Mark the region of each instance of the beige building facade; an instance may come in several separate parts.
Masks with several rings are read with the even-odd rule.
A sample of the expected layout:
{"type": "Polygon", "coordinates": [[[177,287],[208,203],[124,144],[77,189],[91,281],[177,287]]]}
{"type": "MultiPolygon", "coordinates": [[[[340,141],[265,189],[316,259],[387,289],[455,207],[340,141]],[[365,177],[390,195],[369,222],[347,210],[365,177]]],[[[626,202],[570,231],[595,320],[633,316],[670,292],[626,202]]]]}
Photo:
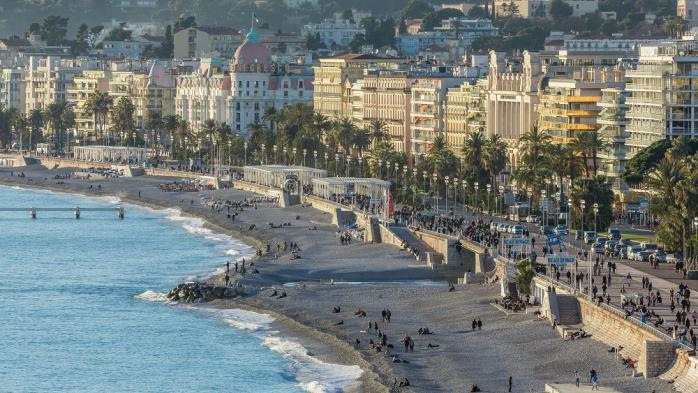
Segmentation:
{"type": "Polygon", "coordinates": [[[242,43],[243,37],[238,30],[226,27],[208,26],[201,26],[199,27],[192,27],[178,31],[174,35],[174,57],[177,59],[194,58],[217,57],[232,58],[237,47],[242,43]]]}
{"type": "Polygon", "coordinates": [[[378,120],[384,122],[389,139],[396,151],[410,153],[411,129],[411,89],[415,79],[404,72],[397,72],[373,70],[366,72],[363,78],[363,119],[366,127],[373,121],[378,120]]]}

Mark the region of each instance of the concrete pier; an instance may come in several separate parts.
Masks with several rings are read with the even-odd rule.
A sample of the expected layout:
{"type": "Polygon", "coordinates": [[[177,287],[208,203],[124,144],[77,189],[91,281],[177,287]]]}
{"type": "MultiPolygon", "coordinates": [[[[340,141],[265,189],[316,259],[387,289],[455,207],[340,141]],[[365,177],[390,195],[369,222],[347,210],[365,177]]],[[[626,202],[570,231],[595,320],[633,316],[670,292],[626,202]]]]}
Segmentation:
{"type": "Polygon", "coordinates": [[[76,206],[77,207],[65,208],[38,208],[34,207],[22,208],[0,208],[0,212],[29,212],[30,218],[35,220],[37,217],[37,212],[73,212],[74,218],[80,220],[82,212],[102,212],[107,211],[116,212],[117,219],[124,219],[125,216],[124,207],[100,208],[83,208],[76,206]]]}

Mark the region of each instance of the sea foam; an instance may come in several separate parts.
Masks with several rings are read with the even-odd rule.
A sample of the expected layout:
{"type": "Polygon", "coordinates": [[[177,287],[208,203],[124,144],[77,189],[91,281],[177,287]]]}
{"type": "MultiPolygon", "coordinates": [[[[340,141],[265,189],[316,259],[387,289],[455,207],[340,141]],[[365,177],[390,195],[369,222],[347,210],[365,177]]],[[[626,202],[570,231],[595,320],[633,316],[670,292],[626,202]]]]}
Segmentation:
{"type": "Polygon", "coordinates": [[[212,315],[234,328],[246,331],[260,339],[264,346],[284,356],[289,362],[288,371],[295,375],[299,387],[310,393],[337,393],[341,392],[355,382],[362,374],[361,367],[354,365],[343,365],[324,362],[314,356],[300,343],[292,338],[281,336],[279,332],[273,328],[274,317],[266,314],[239,309],[220,309],[204,306],[188,306],[212,315]]]}
{"type": "Polygon", "coordinates": [[[156,302],[167,302],[168,300],[166,294],[153,291],[149,290],[146,291],[140,294],[133,296],[136,298],[142,300],[156,302]]]}

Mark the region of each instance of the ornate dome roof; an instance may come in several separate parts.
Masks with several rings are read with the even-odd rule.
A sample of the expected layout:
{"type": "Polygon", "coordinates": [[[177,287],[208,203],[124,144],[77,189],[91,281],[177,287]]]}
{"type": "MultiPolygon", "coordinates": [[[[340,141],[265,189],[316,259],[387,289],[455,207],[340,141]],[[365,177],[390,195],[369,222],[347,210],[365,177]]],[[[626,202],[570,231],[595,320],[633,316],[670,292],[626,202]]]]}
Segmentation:
{"type": "Polygon", "coordinates": [[[234,55],[231,68],[236,72],[265,72],[271,67],[271,52],[261,41],[253,25],[245,40],[237,49],[234,55]]]}

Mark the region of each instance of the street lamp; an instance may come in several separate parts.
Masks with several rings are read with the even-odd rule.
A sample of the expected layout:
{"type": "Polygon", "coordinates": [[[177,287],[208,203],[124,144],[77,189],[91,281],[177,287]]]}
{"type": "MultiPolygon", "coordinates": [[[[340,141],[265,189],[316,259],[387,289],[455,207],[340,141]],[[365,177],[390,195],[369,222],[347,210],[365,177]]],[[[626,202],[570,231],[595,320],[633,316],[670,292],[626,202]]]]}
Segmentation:
{"type": "Polygon", "coordinates": [[[349,177],[350,173],[350,170],[351,156],[347,156],[346,159],[346,164],[345,173],[346,177],[349,177]]]}
{"type": "Polygon", "coordinates": [[[599,207],[598,203],[594,203],[593,205],[594,221],[594,231],[596,234],[597,230],[597,216],[599,211],[599,207]]]}
{"type": "Polygon", "coordinates": [[[488,196],[487,207],[489,216],[490,215],[491,215],[490,203],[491,199],[491,184],[488,183],[486,186],[488,196]]]}
{"type": "Polygon", "coordinates": [[[413,202],[413,205],[416,205],[416,195],[418,187],[418,181],[417,176],[418,178],[418,172],[417,168],[413,168],[414,182],[413,202]]]}
{"type": "Polygon", "coordinates": [[[262,165],[265,165],[266,159],[265,151],[266,147],[264,143],[261,144],[262,156],[262,165]]]}
{"type": "Polygon", "coordinates": [[[283,159],[284,165],[288,165],[287,157],[287,151],[288,151],[286,146],[284,146],[282,150],[283,150],[283,159]]]}
{"type": "Polygon", "coordinates": [[[445,176],[444,180],[446,188],[445,187],[446,192],[445,194],[446,198],[445,201],[445,208],[447,216],[448,214],[448,203],[449,185],[449,176],[445,176]]]}
{"type": "Polygon", "coordinates": [[[395,181],[396,189],[399,182],[399,163],[395,162],[394,164],[395,174],[395,181]]]}
{"type": "Polygon", "coordinates": [[[379,179],[382,179],[382,160],[380,159],[378,159],[377,164],[378,162],[379,175],[379,179]]]}
{"type": "Polygon", "coordinates": [[[461,182],[463,194],[462,205],[462,213],[463,217],[465,217],[466,203],[466,193],[467,183],[465,179],[462,179],[461,182]]]}
{"type": "Polygon", "coordinates": [[[541,209],[543,212],[543,225],[544,227],[548,225],[548,219],[547,215],[548,211],[547,194],[546,190],[544,189],[545,190],[541,190],[541,201],[540,205],[541,209]]]}
{"type": "Polygon", "coordinates": [[[297,149],[295,146],[292,150],[293,154],[293,160],[292,165],[296,165],[297,159],[297,149]]]}
{"type": "Polygon", "coordinates": [[[435,205],[436,209],[435,211],[437,216],[438,214],[438,205],[439,201],[438,190],[438,175],[435,171],[435,173],[433,173],[433,176],[435,188],[435,205]]]}
{"type": "Polygon", "coordinates": [[[324,168],[327,172],[328,170],[328,154],[326,151],[324,154],[324,168]]]}
{"type": "Polygon", "coordinates": [[[476,217],[478,213],[478,194],[479,182],[475,181],[477,182],[474,182],[475,197],[474,204],[476,206],[474,206],[476,217]]]}
{"type": "Polygon", "coordinates": [[[313,153],[314,160],[313,167],[316,168],[317,168],[317,158],[318,154],[317,150],[314,150],[313,153]]]}
{"type": "Polygon", "coordinates": [[[571,235],[572,226],[573,224],[572,211],[571,207],[573,202],[572,198],[568,198],[567,203],[567,219],[568,231],[571,235]]]}
{"type": "Polygon", "coordinates": [[[339,157],[339,153],[335,153],[335,176],[337,176],[338,172],[338,165],[339,157]]]}
{"type": "Polygon", "coordinates": [[[389,161],[387,161],[385,162],[386,166],[386,178],[389,182],[390,179],[390,176],[391,162],[389,161]]]}
{"type": "MultiPolygon", "coordinates": [[[[246,167],[247,165],[247,156],[248,142],[244,142],[244,163],[246,167]]],[[[232,141],[229,141],[229,145],[231,142],[232,141]]],[[[229,147],[230,149],[230,146],[229,147]]]]}
{"type": "Polygon", "coordinates": [[[499,188],[499,197],[497,200],[497,204],[501,205],[500,206],[498,209],[501,215],[502,213],[503,215],[504,205],[504,192],[505,190],[504,185],[500,185],[499,188]]]}
{"type": "Polygon", "coordinates": [[[580,200],[580,204],[581,220],[581,226],[582,236],[584,232],[584,212],[586,205],[585,200],[581,199],[583,200],[580,200]]]}
{"type": "Polygon", "coordinates": [[[303,155],[303,165],[305,168],[306,164],[306,159],[307,153],[307,149],[304,148],[302,151],[303,155]]]}
{"type": "Polygon", "coordinates": [[[275,166],[277,163],[277,146],[275,143],[272,147],[273,153],[273,162],[275,166]]]}
{"type": "Polygon", "coordinates": [[[360,156],[358,157],[359,169],[359,177],[363,177],[363,173],[362,164],[363,159],[362,156],[360,156]]]}

